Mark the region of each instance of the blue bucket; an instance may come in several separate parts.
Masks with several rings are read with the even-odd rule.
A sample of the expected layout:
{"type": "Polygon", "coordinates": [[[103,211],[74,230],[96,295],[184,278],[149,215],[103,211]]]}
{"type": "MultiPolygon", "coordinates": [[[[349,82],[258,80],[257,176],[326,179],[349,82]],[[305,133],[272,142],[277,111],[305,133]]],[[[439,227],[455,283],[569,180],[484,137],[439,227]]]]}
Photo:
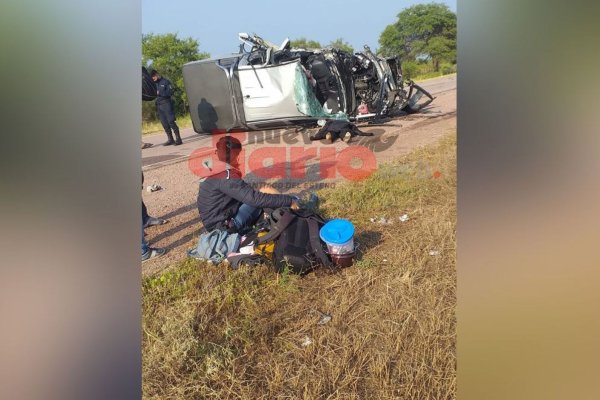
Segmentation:
{"type": "Polygon", "coordinates": [[[326,223],[320,230],[320,238],[326,243],[329,253],[335,255],[349,254],[354,252],[354,247],[353,238],[355,229],[353,225],[349,220],[343,219],[335,219],[326,223]]]}

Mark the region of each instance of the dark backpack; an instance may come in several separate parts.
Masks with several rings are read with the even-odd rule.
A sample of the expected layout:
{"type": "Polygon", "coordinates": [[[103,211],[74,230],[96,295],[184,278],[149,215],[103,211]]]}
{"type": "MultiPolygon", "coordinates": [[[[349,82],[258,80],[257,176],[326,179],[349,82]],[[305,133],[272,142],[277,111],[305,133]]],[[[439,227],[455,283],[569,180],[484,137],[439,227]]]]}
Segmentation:
{"type": "Polygon", "coordinates": [[[145,67],[142,66],[142,101],[148,101],[155,100],[157,96],[157,90],[155,82],[151,78],[150,74],[145,67]]]}
{"type": "Polygon", "coordinates": [[[320,228],[325,224],[325,220],[318,214],[309,210],[300,210],[294,211],[289,208],[278,208],[271,212],[257,228],[247,236],[240,246],[244,246],[254,240],[256,246],[270,242],[274,242],[272,261],[273,268],[278,273],[283,272],[287,267],[290,272],[298,274],[304,274],[322,265],[332,270],[334,266],[324,249],[319,234],[320,228]],[[266,231],[265,235],[259,237],[258,232],[266,231]]]}

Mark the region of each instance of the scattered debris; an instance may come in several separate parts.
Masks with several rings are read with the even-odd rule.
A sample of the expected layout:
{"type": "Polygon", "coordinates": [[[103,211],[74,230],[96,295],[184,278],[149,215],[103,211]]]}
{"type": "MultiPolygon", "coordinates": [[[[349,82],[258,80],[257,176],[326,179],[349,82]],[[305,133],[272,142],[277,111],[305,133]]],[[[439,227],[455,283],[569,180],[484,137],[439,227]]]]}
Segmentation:
{"type": "Polygon", "coordinates": [[[162,187],[156,184],[152,184],[152,185],[147,186],[146,190],[148,191],[146,192],[154,192],[162,189],[162,187]]]}
{"type": "Polygon", "coordinates": [[[331,321],[332,317],[330,314],[323,314],[321,318],[317,324],[319,325],[323,325],[331,321]]]}
{"type": "Polygon", "coordinates": [[[438,250],[431,250],[429,253],[430,256],[436,256],[440,254],[440,251],[438,250]]]}
{"type": "Polygon", "coordinates": [[[387,259],[383,259],[383,262],[387,262],[388,260],[387,259]]]}
{"type": "Polygon", "coordinates": [[[391,224],[393,223],[391,220],[384,217],[379,217],[379,219],[376,215],[374,218],[370,218],[370,220],[372,223],[385,224],[391,224]]]}
{"type": "Polygon", "coordinates": [[[319,314],[321,317],[317,324],[318,325],[322,325],[326,324],[331,321],[332,317],[331,314],[327,313],[324,313],[318,310],[315,309],[311,310],[315,313],[319,314]]]}
{"type": "Polygon", "coordinates": [[[313,342],[310,337],[306,336],[305,337],[302,342],[302,346],[305,347],[306,347],[312,344],[313,342]]]}
{"type": "Polygon", "coordinates": [[[438,178],[442,176],[440,175],[442,175],[440,171],[437,170],[433,172],[433,178],[438,178]]]}
{"type": "Polygon", "coordinates": [[[411,218],[407,215],[409,214],[403,214],[403,215],[399,217],[399,219],[401,222],[405,222],[409,220],[411,218]]]}

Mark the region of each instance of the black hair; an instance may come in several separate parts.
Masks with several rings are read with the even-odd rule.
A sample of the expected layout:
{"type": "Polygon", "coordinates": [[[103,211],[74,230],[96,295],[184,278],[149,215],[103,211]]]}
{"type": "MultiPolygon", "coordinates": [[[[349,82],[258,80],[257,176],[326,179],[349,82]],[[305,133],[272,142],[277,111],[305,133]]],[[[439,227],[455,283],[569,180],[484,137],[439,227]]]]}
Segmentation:
{"type": "Polygon", "coordinates": [[[241,149],[242,145],[240,141],[236,138],[231,136],[225,136],[221,138],[220,138],[218,142],[216,144],[217,148],[223,147],[224,145],[227,150],[234,149],[241,149]]]}
{"type": "Polygon", "coordinates": [[[225,160],[224,160],[227,164],[227,179],[229,179],[229,165],[231,162],[231,149],[237,149],[241,150],[242,146],[241,142],[237,138],[230,136],[225,136],[220,138],[216,144],[216,148],[225,148],[225,160]]]}
{"type": "Polygon", "coordinates": [[[159,75],[157,71],[154,69],[152,69],[150,74],[152,78],[153,77],[157,75],[159,75]]]}

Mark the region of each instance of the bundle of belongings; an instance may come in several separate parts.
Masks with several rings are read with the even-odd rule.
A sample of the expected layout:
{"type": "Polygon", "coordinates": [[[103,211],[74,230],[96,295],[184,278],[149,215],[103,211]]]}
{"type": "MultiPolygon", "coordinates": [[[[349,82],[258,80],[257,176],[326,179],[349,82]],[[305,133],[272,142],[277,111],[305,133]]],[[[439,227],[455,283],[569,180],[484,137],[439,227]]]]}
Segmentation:
{"type": "Polygon", "coordinates": [[[285,271],[298,274],[305,274],[319,267],[324,267],[333,273],[340,268],[352,265],[355,253],[353,244],[354,228],[350,221],[339,219],[328,221],[312,209],[291,210],[288,206],[265,211],[262,218],[251,231],[242,236],[238,233],[230,233],[225,230],[215,229],[200,236],[197,248],[187,253],[192,257],[217,263],[227,260],[235,270],[242,265],[254,266],[259,264],[270,265],[278,273],[285,271]]]}

